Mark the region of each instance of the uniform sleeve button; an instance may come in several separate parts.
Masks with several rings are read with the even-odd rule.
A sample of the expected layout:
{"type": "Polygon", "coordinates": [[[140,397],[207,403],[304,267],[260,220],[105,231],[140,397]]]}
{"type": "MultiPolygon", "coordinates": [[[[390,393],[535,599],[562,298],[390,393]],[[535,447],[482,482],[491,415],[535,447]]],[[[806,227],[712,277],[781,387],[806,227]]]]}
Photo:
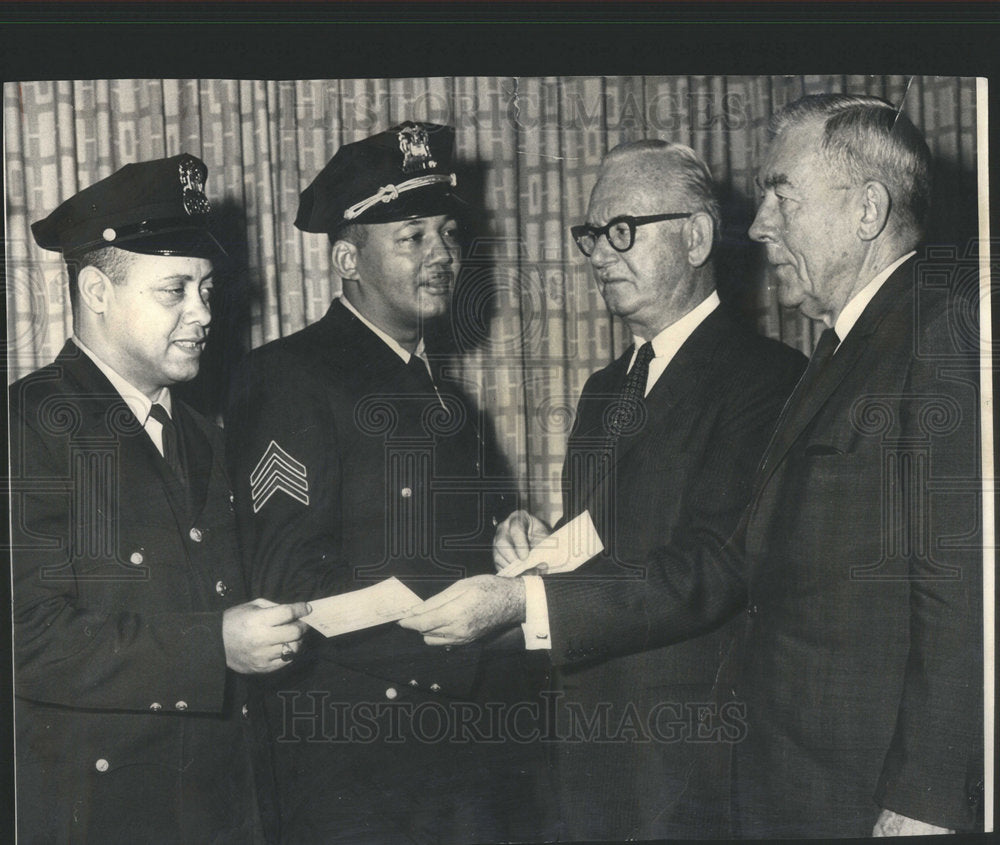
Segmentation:
{"type": "Polygon", "coordinates": [[[393,686],[385,690],[385,697],[390,700],[393,700],[397,698],[398,694],[397,690],[393,686]]]}
{"type": "Polygon", "coordinates": [[[407,499],[412,497],[412,489],[409,487],[405,487],[401,489],[400,494],[402,498],[407,498],[407,499]]]}
{"type": "Polygon", "coordinates": [[[441,690],[441,686],[437,683],[432,683],[430,686],[430,690],[433,692],[438,692],[441,690]]]}
{"type": "Polygon", "coordinates": [[[249,719],[249,709],[247,704],[243,704],[241,710],[241,714],[244,719],[249,719]]]}
{"type": "Polygon", "coordinates": [[[175,709],[179,711],[185,711],[189,708],[187,702],[180,700],[175,705],[175,709]]]}
{"type": "Polygon", "coordinates": [[[221,597],[227,596],[229,590],[228,586],[221,580],[216,582],[215,589],[216,593],[221,597]]]}
{"type": "Polygon", "coordinates": [[[189,532],[189,536],[191,540],[197,543],[201,542],[203,538],[203,534],[201,530],[197,527],[192,527],[189,532]]]}
{"type": "Polygon", "coordinates": [[[410,687],[418,687],[419,685],[417,680],[416,679],[412,679],[408,682],[410,687]]]}
{"type": "Polygon", "coordinates": [[[160,712],[162,709],[162,705],[158,702],[154,702],[150,704],[149,709],[154,712],[160,712]]]}
{"type": "Polygon", "coordinates": [[[143,554],[139,551],[134,551],[129,558],[130,563],[136,566],[142,565],[144,558],[143,554]]]}
{"type": "Polygon", "coordinates": [[[109,767],[109,762],[105,759],[100,757],[95,763],[95,767],[97,771],[103,773],[108,771],[109,767]]]}

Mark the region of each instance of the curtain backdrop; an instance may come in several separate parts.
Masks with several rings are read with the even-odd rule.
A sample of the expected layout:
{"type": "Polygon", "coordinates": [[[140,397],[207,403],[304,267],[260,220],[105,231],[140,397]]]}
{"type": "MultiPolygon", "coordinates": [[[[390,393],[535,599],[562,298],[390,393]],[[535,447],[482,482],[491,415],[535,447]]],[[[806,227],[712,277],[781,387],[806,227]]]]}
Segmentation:
{"type": "Polygon", "coordinates": [[[9,382],[52,360],[73,327],[60,255],[35,247],[28,228],[65,198],[131,162],[189,152],[203,158],[209,169],[207,192],[217,213],[216,229],[234,260],[218,305],[202,375],[182,392],[208,413],[216,413],[233,360],[244,350],[298,330],[322,316],[340,284],[331,274],[326,236],[303,233],[293,227],[299,193],[342,145],[409,119],[455,125],[460,191],[481,214],[470,232],[465,270],[456,290],[451,330],[435,340],[493,422],[518,478],[526,506],[549,518],[559,515],[559,475],[573,408],[587,376],[622,352],[631,341],[621,323],[610,318],[567,229],[582,221],[601,155],[620,141],[653,136],[689,144],[707,160],[718,183],[725,221],[717,254],[720,292],[761,332],[809,352],[818,331],[809,321],[779,308],[759,251],[745,237],[754,209],[754,171],[766,143],[768,115],[803,94],[836,91],[876,94],[898,104],[923,131],[936,160],[936,203],[931,239],[956,246],[975,234],[975,83],[972,79],[890,76],[430,78],[386,80],[256,81],[212,80],[101,80],[7,84],[4,91],[9,382]]]}

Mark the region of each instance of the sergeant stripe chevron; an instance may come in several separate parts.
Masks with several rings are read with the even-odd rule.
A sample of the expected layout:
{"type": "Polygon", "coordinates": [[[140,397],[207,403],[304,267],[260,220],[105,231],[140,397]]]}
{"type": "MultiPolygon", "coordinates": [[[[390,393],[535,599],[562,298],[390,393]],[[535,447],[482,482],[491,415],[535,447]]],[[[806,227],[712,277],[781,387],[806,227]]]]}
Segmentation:
{"type": "Polygon", "coordinates": [[[294,458],[272,440],[250,475],[251,493],[254,514],[258,512],[275,492],[281,491],[305,505],[309,505],[309,491],[306,466],[294,458]]]}

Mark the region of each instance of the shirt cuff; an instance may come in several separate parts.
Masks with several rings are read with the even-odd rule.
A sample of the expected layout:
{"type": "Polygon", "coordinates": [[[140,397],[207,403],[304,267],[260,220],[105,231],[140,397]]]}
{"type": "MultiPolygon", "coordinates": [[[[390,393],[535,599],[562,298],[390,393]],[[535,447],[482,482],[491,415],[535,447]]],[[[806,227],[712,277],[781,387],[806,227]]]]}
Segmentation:
{"type": "Polygon", "coordinates": [[[525,622],[521,625],[524,635],[526,650],[534,650],[551,649],[551,643],[547,602],[543,579],[536,575],[527,575],[522,577],[525,589],[525,622]]]}

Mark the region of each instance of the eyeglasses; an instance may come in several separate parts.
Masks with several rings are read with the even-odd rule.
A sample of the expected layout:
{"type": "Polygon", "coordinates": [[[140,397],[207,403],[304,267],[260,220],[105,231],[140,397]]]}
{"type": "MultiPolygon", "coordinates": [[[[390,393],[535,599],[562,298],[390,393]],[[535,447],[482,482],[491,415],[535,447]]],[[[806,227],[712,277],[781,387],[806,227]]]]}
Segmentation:
{"type": "Polygon", "coordinates": [[[622,254],[633,247],[637,227],[651,223],[663,221],[688,218],[692,216],[691,212],[680,212],[635,217],[628,214],[615,217],[602,227],[597,227],[586,224],[571,226],[570,231],[580,251],[588,258],[592,255],[601,236],[605,234],[611,247],[622,254]]]}

